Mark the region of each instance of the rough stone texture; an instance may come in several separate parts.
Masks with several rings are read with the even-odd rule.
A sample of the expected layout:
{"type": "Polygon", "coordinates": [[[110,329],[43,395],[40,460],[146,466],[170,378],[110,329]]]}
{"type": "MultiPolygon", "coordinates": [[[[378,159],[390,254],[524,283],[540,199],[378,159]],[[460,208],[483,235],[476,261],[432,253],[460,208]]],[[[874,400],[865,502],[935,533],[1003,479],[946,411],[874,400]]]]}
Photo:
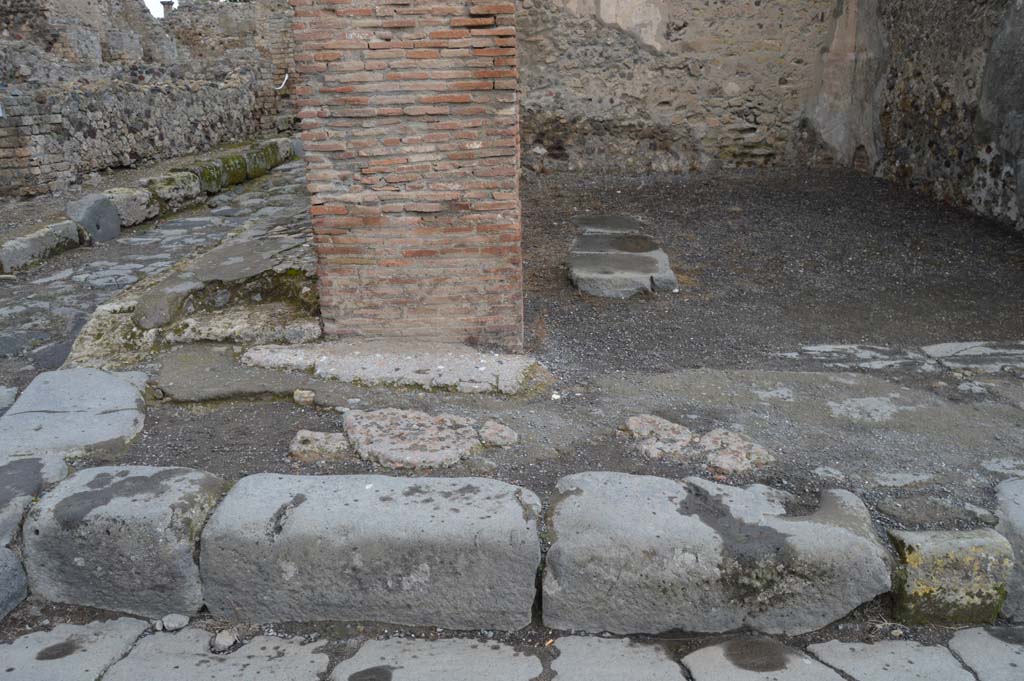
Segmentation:
{"type": "Polygon", "coordinates": [[[302,462],[311,462],[338,460],[351,457],[351,447],[347,436],[343,433],[329,433],[299,430],[293,439],[289,448],[289,457],[302,462]]]}
{"type": "Polygon", "coordinates": [[[661,647],[649,645],[642,646],[625,639],[611,639],[576,637],[564,637],[556,640],[555,645],[560,655],[550,664],[559,681],[618,681],[639,676],[645,681],[684,681],[685,677],[681,668],[661,647]]]}
{"type": "Polygon", "coordinates": [[[112,667],[103,677],[103,681],[182,681],[188,680],[217,681],[250,681],[254,679],[280,681],[312,681],[327,671],[329,660],[328,655],[315,652],[316,645],[263,636],[257,636],[240,648],[228,654],[214,654],[209,650],[210,634],[206,630],[191,628],[172,634],[156,634],[139,641],[129,655],[112,667]]]}
{"type": "Polygon", "coordinates": [[[896,602],[895,615],[903,621],[916,624],[975,624],[994,622],[1003,605],[1014,562],[1013,550],[1006,539],[992,529],[970,531],[933,531],[919,532],[891,531],[890,535],[898,551],[900,562],[894,580],[896,602]]]}
{"type": "Polygon", "coordinates": [[[689,671],[693,681],[719,681],[725,679],[732,681],[841,681],[842,677],[827,667],[799,651],[769,639],[749,638],[735,638],[720,644],[703,648],[683,658],[682,663],[689,671]]]}
{"type": "Polygon", "coordinates": [[[204,523],[224,489],[224,482],[213,476],[193,469],[126,466],[83,469],[58,485],[31,509],[24,531],[25,566],[33,593],[57,602],[90,606],[158,618],[170,613],[196,613],[204,602],[196,560],[197,546],[204,523]]]}
{"type": "Polygon", "coordinates": [[[67,249],[76,248],[81,244],[78,227],[73,221],[62,221],[42,228],[22,237],[5,240],[0,246],[0,271],[10,273],[31,263],[67,249]]]}
{"type": "Polygon", "coordinates": [[[854,495],[843,491],[825,491],[818,512],[804,517],[786,517],[783,494],[762,486],[740,489],[693,478],[680,482],[659,478],[612,473],[584,473],[560,479],[551,525],[555,540],[548,553],[544,585],[544,623],[552,628],[615,633],[658,633],[675,629],[715,633],[746,627],[769,633],[795,634],[815,630],[839,618],[891,587],[886,552],[875,537],[867,509],[854,495]]]}
{"type": "Polygon", "coordinates": [[[269,346],[250,349],[242,356],[242,363],[252,366],[307,371],[313,370],[318,377],[372,385],[412,386],[469,393],[492,392],[514,394],[528,387],[530,377],[540,366],[529,356],[481,352],[462,345],[396,342],[328,342],[303,346],[269,346]]]}
{"type": "Polygon", "coordinates": [[[507,447],[515,445],[519,442],[519,436],[515,431],[499,422],[493,421],[486,421],[479,430],[479,435],[480,439],[485,445],[495,447],[507,447]]]}
{"type": "Polygon", "coordinates": [[[243,478],[220,504],[203,533],[200,559],[208,609],[219,618],[257,622],[337,620],[367,620],[414,626],[437,626],[458,629],[517,629],[529,624],[540,557],[537,523],[540,501],[529,491],[489,479],[394,478],[379,476],[286,476],[266,474],[243,478]]]}
{"type": "Polygon", "coordinates": [[[955,371],[966,370],[987,373],[998,373],[1007,369],[1024,369],[1024,342],[958,342],[932,345],[921,348],[924,353],[947,368],[955,371]]]}
{"type": "Polygon", "coordinates": [[[764,447],[751,441],[742,434],[722,429],[716,429],[700,437],[699,447],[705,452],[709,469],[719,474],[732,474],[746,472],[772,463],[776,460],[764,447]]]}
{"type": "Polygon", "coordinates": [[[109,668],[131,650],[132,646],[148,627],[148,622],[130,618],[121,618],[112,621],[94,622],[83,625],[61,624],[48,631],[36,632],[20,637],[8,644],[0,644],[0,658],[6,676],[17,681],[98,681],[109,668]]]}
{"type": "Polygon", "coordinates": [[[1024,479],[1016,479],[1002,482],[997,489],[999,507],[998,512],[999,523],[996,529],[1011,543],[1015,557],[1015,564],[1008,584],[1006,601],[1002,611],[1005,616],[1024,621],[1024,479]]]}
{"type": "Polygon", "coordinates": [[[665,458],[680,462],[699,460],[706,461],[708,469],[717,474],[732,474],[746,472],[774,462],[774,457],[763,447],[751,441],[742,434],[719,428],[698,437],[690,429],[653,415],[639,415],[627,419],[626,431],[631,436],[638,451],[643,456],[657,460],[665,458]]]}
{"type": "Polygon", "coordinates": [[[453,465],[477,452],[483,445],[471,419],[448,414],[432,415],[414,410],[384,409],[375,411],[349,410],[344,417],[345,432],[360,458],[392,468],[433,468],[453,465]]]}
{"type": "Polygon", "coordinates": [[[641,234],[624,234],[590,233],[585,229],[583,235],[576,238],[571,248],[569,262],[569,276],[574,286],[586,293],[601,297],[628,298],[639,293],[676,290],[679,284],[671,268],[667,254],[650,238],[641,234]]]}
{"type": "Polygon", "coordinates": [[[143,186],[169,211],[176,211],[194,202],[204,194],[199,177],[189,172],[173,172],[166,175],[148,179],[143,186]]]}
{"type": "Polygon", "coordinates": [[[122,188],[113,188],[103,193],[114,205],[118,213],[122,227],[132,227],[143,223],[159,215],[160,209],[159,203],[150,192],[144,189],[122,188]]]}
{"type": "Polygon", "coordinates": [[[311,343],[319,339],[322,334],[319,320],[306,311],[285,303],[268,303],[264,304],[242,306],[211,312],[198,313],[184,318],[168,327],[163,336],[163,341],[174,344],[185,344],[209,341],[242,344],[265,344],[270,343],[293,344],[311,343]]]}
{"type": "Polygon", "coordinates": [[[0,545],[0,621],[27,597],[27,580],[21,562],[13,551],[0,545]]]}
{"type": "Polygon", "coordinates": [[[835,640],[809,646],[808,651],[827,665],[844,673],[856,681],[889,681],[895,679],[902,681],[929,681],[941,679],[945,681],[975,681],[973,677],[947,649],[939,646],[927,646],[911,641],[887,641],[871,644],[855,642],[850,643],[835,640]]]}
{"type": "Polygon", "coordinates": [[[693,456],[694,452],[690,447],[696,438],[690,429],[654,415],[647,414],[629,417],[626,422],[626,430],[633,439],[638,450],[642,455],[654,459],[668,458],[672,460],[683,461],[693,456]]]}
{"type": "Polygon", "coordinates": [[[68,203],[65,210],[67,216],[83,230],[94,243],[101,243],[116,239],[121,234],[121,221],[119,213],[113,202],[103,194],[90,194],[68,203]]]}
{"type": "Polygon", "coordinates": [[[1017,681],[1024,666],[1024,627],[993,627],[969,629],[957,632],[949,643],[950,649],[957,654],[976,675],[979,681],[1017,681]]]}
{"type": "Polygon", "coordinates": [[[300,113],[320,266],[319,279],[325,333],[335,335],[491,344],[519,350],[523,341],[522,261],[519,189],[518,69],[514,3],[481,4],[467,0],[451,0],[440,11],[427,6],[391,6],[368,0],[351,0],[340,14],[335,0],[306,0],[294,21],[298,69],[303,79],[300,113]]]}
{"type": "Polygon", "coordinates": [[[44,373],[34,379],[11,408],[0,419],[0,439],[8,454],[25,454],[41,452],[95,450],[120,450],[141,431],[144,421],[144,403],[140,391],[146,376],[137,374],[115,374],[93,369],[78,368],[44,373]]]}
{"type": "Polygon", "coordinates": [[[506,644],[482,644],[475,641],[454,639],[434,641],[395,639],[365,642],[354,656],[340,663],[329,678],[334,681],[385,679],[392,681],[478,681],[482,679],[499,679],[503,681],[530,681],[540,676],[544,669],[536,655],[522,654],[506,644]]]}
{"type": "Polygon", "coordinates": [[[21,526],[25,511],[34,498],[38,497],[45,487],[67,477],[68,469],[61,455],[28,456],[6,456],[0,451],[0,548],[7,546],[12,542],[21,526]]]}

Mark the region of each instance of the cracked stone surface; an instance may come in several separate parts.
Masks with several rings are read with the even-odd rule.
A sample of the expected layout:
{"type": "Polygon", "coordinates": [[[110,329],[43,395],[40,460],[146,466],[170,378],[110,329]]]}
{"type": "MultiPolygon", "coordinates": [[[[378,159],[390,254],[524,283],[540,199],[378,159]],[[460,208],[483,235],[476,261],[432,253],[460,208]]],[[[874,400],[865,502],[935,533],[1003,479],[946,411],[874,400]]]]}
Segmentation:
{"type": "Polygon", "coordinates": [[[645,681],[686,681],[681,667],[661,647],[636,645],[627,639],[608,639],[584,637],[565,637],[557,639],[555,645],[560,655],[550,664],[559,681],[621,681],[625,679],[640,677],[645,681]]]}
{"type": "Polygon", "coordinates": [[[711,472],[726,475],[746,472],[772,463],[776,460],[765,448],[741,434],[721,428],[715,429],[699,437],[690,429],[657,416],[647,414],[630,417],[626,423],[626,432],[630,434],[640,454],[654,460],[666,459],[683,462],[703,459],[711,472]]]}
{"type": "Polygon", "coordinates": [[[456,629],[518,629],[530,623],[540,551],[536,525],[541,503],[533,493],[507,483],[477,478],[397,478],[381,476],[292,476],[264,474],[244,478],[232,489],[214,513],[203,532],[200,561],[207,606],[218,617],[236,621],[265,622],[340,620],[375,621],[412,626],[435,626],[456,629]]]}
{"type": "Polygon", "coordinates": [[[297,346],[263,346],[250,349],[242,357],[243,364],[257,367],[313,371],[317,377],[373,385],[406,386],[471,393],[492,392],[514,394],[527,387],[530,376],[539,366],[533,358],[522,355],[480,352],[469,347],[458,345],[385,341],[375,342],[354,342],[343,341],[297,346]]]}
{"type": "Polygon", "coordinates": [[[422,641],[395,638],[381,641],[367,641],[353,657],[340,663],[331,674],[331,681],[373,680],[384,679],[391,681],[479,681],[483,679],[492,679],[504,681],[530,681],[540,676],[544,668],[536,655],[518,653],[512,646],[501,644],[481,644],[471,640],[458,640],[422,641]]]}
{"type": "Polygon", "coordinates": [[[979,681],[1018,681],[1024,668],[1024,627],[989,627],[961,630],[955,634],[949,644],[950,649],[957,654],[976,675],[979,681]]]}
{"type": "Polygon", "coordinates": [[[544,622],[552,628],[592,632],[659,633],[676,629],[697,632],[721,632],[747,627],[761,632],[795,634],[812,631],[836,620],[890,588],[887,554],[875,535],[867,508],[852,493],[836,490],[823,492],[818,511],[802,518],[786,516],[786,495],[758,484],[744,489],[691,478],[681,481],[616,473],[584,473],[564,477],[558,484],[559,498],[552,512],[551,528],[556,538],[547,555],[547,569],[544,576],[544,622]]]}
{"type": "Polygon", "coordinates": [[[298,461],[311,462],[342,459],[351,456],[351,447],[347,436],[343,433],[333,433],[299,430],[289,446],[289,457],[298,461]]]}
{"type": "Polygon", "coordinates": [[[131,618],[121,618],[115,620],[81,625],[61,624],[49,631],[32,633],[21,637],[8,644],[0,644],[0,675],[20,681],[97,681],[116,662],[127,654],[135,642],[149,626],[147,622],[131,618]]]}
{"type": "Polygon", "coordinates": [[[431,415],[420,411],[388,408],[374,411],[349,410],[344,415],[345,432],[355,451],[361,458],[392,468],[433,468],[450,466],[478,452],[483,445],[471,419],[448,414],[431,415]]]}
{"type": "Polygon", "coordinates": [[[1015,479],[1001,482],[997,489],[999,522],[996,529],[1008,540],[1013,549],[1016,560],[1009,582],[1007,598],[1003,608],[1002,614],[1024,622],[1024,479],[1015,479]]]}
{"type": "Polygon", "coordinates": [[[770,639],[750,638],[738,638],[716,645],[703,648],[683,658],[682,663],[689,671],[693,681],[802,681],[843,681],[840,675],[801,652],[770,639]]]}
{"type": "Polygon", "coordinates": [[[195,554],[202,527],[225,487],[221,479],[193,469],[138,466],[112,466],[83,469],[59,484],[32,507],[24,527],[25,566],[33,593],[56,602],[90,606],[155,618],[171,613],[196,613],[204,603],[195,554]]]}
{"type": "Polygon", "coordinates": [[[934,680],[951,681],[975,681],[973,677],[947,649],[940,646],[927,646],[911,641],[887,641],[871,644],[834,641],[809,646],[808,651],[824,663],[844,673],[856,681],[889,681],[895,679],[902,681],[930,681],[934,680]]]}

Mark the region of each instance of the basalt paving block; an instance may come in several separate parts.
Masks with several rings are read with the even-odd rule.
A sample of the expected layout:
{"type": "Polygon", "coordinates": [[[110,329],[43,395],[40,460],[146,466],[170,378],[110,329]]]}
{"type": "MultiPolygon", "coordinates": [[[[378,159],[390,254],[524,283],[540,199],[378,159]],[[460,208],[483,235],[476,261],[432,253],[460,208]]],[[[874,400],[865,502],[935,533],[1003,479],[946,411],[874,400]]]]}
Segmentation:
{"type": "MultiPolygon", "coordinates": [[[[0,621],[27,597],[27,582],[21,562],[13,551],[0,545],[0,621]]],[[[2,665],[0,665],[0,673],[2,673],[2,665]]]]}
{"type": "Polygon", "coordinates": [[[330,677],[332,681],[482,681],[486,679],[497,681],[531,681],[542,675],[543,667],[536,655],[521,654],[509,645],[456,639],[429,641],[402,639],[390,639],[381,641],[367,641],[355,655],[339,664],[330,677]]]}
{"type": "Polygon", "coordinates": [[[1015,554],[1015,564],[1008,584],[1007,597],[1001,614],[1024,622],[1024,479],[1015,479],[1002,482],[997,489],[999,507],[998,511],[999,523],[996,530],[1008,540],[1015,554]]]}
{"type": "Polygon", "coordinates": [[[530,491],[493,480],[470,478],[396,478],[381,476],[292,476],[265,474],[243,478],[221,503],[204,530],[201,546],[201,567],[207,605],[216,616],[235,621],[262,622],[346,620],[368,620],[412,626],[436,626],[457,629],[517,629],[529,624],[541,551],[537,533],[538,498],[530,491]]]}
{"type": "MultiPolygon", "coordinates": [[[[115,620],[78,625],[61,624],[49,631],[34,632],[18,638],[7,644],[0,644],[0,678],[13,681],[98,681],[109,668],[131,650],[132,646],[149,626],[146,621],[130,618],[121,618],[115,620]]],[[[147,678],[141,675],[135,679],[147,678]]]]}
{"type": "Polygon", "coordinates": [[[751,638],[735,638],[717,645],[703,648],[683,658],[682,663],[689,671],[693,681],[843,681],[840,675],[801,652],[769,639],[751,638]]]}
{"type": "Polygon", "coordinates": [[[743,490],[691,477],[683,481],[616,473],[583,473],[560,479],[550,525],[555,540],[548,553],[544,584],[544,623],[555,629],[621,633],[658,633],[677,629],[700,632],[725,632],[745,627],[768,633],[799,634],[823,627],[890,588],[890,574],[885,550],[875,536],[867,509],[852,493],[834,490],[822,493],[819,511],[805,517],[786,517],[785,494],[757,484],[743,490]]]}
{"type": "Polygon", "coordinates": [[[61,455],[14,457],[4,457],[0,454],[0,548],[11,544],[20,527],[25,510],[36,496],[47,486],[63,479],[67,476],[68,468],[61,455]]]}
{"type": "Polygon", "coordinates": [[[969,531],[925,531],[921,532],[889,531],[899,556],[899,563],[894,581],[896,603],[895,614],[900,620],[914,624],[980,624],[993,622],[999,614],[1006,597],[1008,583],[1012,573],[1014,558],[1012,547],[1006,539],[992,529],[969,531]]]}
{"type": "Polygon", "coordinates": [[[195,613],[204,604],[196,559],[197,545],[203,525],[226,486],[217,476],[186,468],[160,468],[144,466],[111,466],[80,470],[45,495],[30,511],[23,533],[26,570],[33,593],[53,601],[101,608],[157,618],[170,613],[195,613]]]}
{"type": "Polygon", "coordinates": [[[550,664],[558,681],[622,681],[626,679],[640,678],[644,681],[684,681],[685,677],[679,664],[669,657],[664,648],[656,645],[640,645],[625,639],[613,639],[578,637],[565,637],[556,640],[555,647],[560,655],[550,664]]]}
{"type": "Polygon", "coordinates": [[[956,633],[949,644],[950,649],[957,654],[975,674],[979,681],[1020,681],[1024,667],[1024,627],[988,627],[963,630],[956,633]]]}
{"type": "Polygon", "coordinates": [[[844,673],[856,681],[938,681],[974,681],[974,678],[946,648],[939,646],[927,646],[911,641],[885,641],[872,644],[834,641],[809,646],[808,651],[824,663],[844,673]]]}

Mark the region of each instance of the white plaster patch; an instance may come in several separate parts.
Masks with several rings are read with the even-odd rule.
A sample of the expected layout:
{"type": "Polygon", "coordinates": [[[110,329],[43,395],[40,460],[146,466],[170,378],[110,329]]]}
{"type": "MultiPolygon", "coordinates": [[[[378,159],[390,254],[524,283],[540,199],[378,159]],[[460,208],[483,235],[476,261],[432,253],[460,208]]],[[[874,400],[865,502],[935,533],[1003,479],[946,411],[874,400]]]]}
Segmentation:
{"type": "Polygon", "coordinates": [[[581,17],[592,16],[606,24],[620,29],[633,36],[648,46],[661,50],[667,46],[664,35],[667,15],[666,0],[563,0],[566,9],[581,17]]]}

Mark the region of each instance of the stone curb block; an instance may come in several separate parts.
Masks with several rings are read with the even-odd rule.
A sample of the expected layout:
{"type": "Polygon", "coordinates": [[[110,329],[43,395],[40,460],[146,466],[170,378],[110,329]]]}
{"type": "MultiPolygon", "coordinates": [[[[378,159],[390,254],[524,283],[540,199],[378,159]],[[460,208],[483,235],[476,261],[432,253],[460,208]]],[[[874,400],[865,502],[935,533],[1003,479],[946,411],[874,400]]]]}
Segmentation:
{"type": "Polygon", "coordinates": [[[454,629],[518,629],[530,624],[541,554],[537,526],[540,502],[533,492],[491,479],[397,478],[381,476],[293,476],[265,474],[243,478],[218,507],[203,532],[200,561],[207,605],[213,615],[229,620],[262,623],[294,621],[377,621],[410,626],[433,626],[454,629]]]}
{"type": "Polygon", "coordinates": [[[1012,479],[1001,482],[997,489],[999,525],[995,529],[1005,537],[1012,547],[1015,557],[1015,565],[1009,581],[1007,597],[1002,614],[1017,621],[1024,622],[1024,479],[1012,479]]]}
{"type": "Polygon", "coordinates": [[[33,262],[70,249],[79,247],[81,243],[78,227],[73,221],[63,221],[39,229],[27,235],[8,240],[0,244],[0,270],[5,273],[10,273],[33,262]]]}
{"type": "Polygon", "coordinates": [[[22,565],[16,554],[8,548],[0,547],[0,621],[27,597],[27,583],[25,573],[22,565]]]}

